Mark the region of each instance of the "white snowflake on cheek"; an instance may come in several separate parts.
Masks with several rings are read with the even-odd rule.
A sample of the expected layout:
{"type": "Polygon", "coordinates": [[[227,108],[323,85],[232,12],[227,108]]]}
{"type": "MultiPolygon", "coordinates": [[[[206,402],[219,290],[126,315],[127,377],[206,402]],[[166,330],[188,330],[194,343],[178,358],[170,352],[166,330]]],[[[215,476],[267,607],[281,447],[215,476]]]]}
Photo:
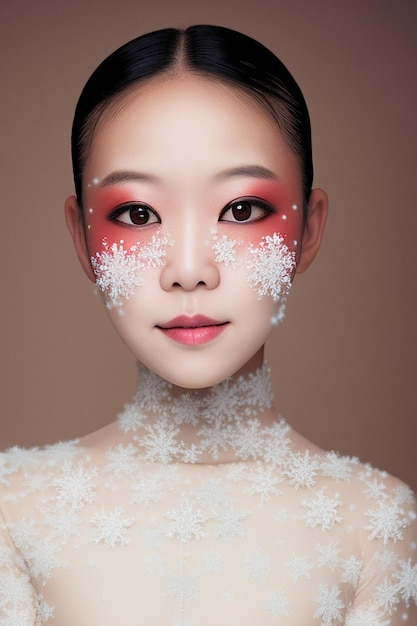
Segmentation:
{"type": "Polygon", "coordinates": [[[266,296],[270,296],[276,302],[284,300],[288,294],[291,286],[291,278],[296,265],[295,252],[290,250],[284,243],[283,239],[279,234],[275,233],[271,236],[264,236],[257,247],[250,245],[248,250],[252,258],[247,265],[250,272],[248,279],[249,285],[257,291],[259,297],[266,296]]]}
{"type": "Polygon", "coordinates": [[[172,245],[166,234],[153,235],[150,241],[144,244],[137,243],[126,250],[123,245],[124,241],[109,246],[104,238],[102,244],[104,248],[103,252],[97,252],[91,259],[91,263],[96,279],[97,288],[106,295],[106,306],[110,309],[123,306],[123,300],[129,300],[134,294],[137,287],[143,286],[144,280],[138,272],[163,265],[167,245],[172,245]]]}
{"type": "Polygon", "coordinates": [[[143,278],[137,275],[138,270],[143,269],[143,265],[138,259],[136,252],[136,247],[132,246],[129,251],[124,248],[122,244],[113,243],[109,248],[107,243],[103,240],[104,251],[101,253],[97,252],[95,256],[91,257],[91,263],[96,279],[96,284],[99,290],[107,296],[106,305],[108,309],[119,307],[123,304],[122,298],[128,300],[134,295],[136,287],[141,287],[144,283],[143,278]]]}
{"type": "Polygon", "coordinates": [[[224,235],[220,238],[214,233],[213,238],[214,244],[213,242],[212,248],[215,253],[215,261],[218,263],[223,263],[226,267],[230,267],[234,268],[236,259],[236,250],[235,248],[238,242],[224,235]]]}

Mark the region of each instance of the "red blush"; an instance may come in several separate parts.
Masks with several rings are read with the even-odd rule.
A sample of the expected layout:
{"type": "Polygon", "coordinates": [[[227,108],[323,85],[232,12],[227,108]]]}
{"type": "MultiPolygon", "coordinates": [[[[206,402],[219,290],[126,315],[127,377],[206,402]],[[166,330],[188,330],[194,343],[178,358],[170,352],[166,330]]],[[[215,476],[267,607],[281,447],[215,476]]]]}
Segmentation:
{"type": "Polygon", "coordinates": [[[102,189],[98,188],[92,190],[88,195],[88,203],[85,209],[86,232],[88,247],[91,253],[102,252],[104,239],[109,246],[115,243],[124,243],[124,247],[127,249],[141,241],[146,240],[152,235],[149,229],[140,229],[128,226],[110,219],[112,212],[121,205],[136,202],[145,202],[143,194],[139,193],[138,189],[132,185],[125,184],[121,187],[107,187],[102,189]]]}

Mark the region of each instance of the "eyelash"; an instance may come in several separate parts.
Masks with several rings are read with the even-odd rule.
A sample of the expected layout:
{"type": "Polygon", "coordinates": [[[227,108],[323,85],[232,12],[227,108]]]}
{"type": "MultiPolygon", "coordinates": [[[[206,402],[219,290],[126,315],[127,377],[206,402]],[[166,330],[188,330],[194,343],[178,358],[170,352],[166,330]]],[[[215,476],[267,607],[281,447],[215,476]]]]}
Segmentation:
{"type": "Polygon", "coordinates": [[[251,223],[255,221],[259,221],[264,219],[276,211],[268,204],[257,198],[245,197],[240,199],[234,200],[226,205],[221,212],[219,217],[219,221],[234,223],[251,223]],[[223,219],[225,214],[229,211],[233,212],[233,208],[237,208],[243,205],[248,205],[251,213],[247,219],[223,219]],[[255,207],[260,210],[261,214],[255,217],[252,217],[253,209],[255,207]]]}
{"type": "MultiPolygon", "coordinates": [[[[271,206],[258,198],[245,197],[240,199],[234,200],[226,205],[220,213],[219,222],[223,222],[239,224],[244,224],[262,220],[276,212],[271,206]],[[229,211],[233,214],[234,209],[242,211],[241,215],[245,219],[238,219],[235,214],[233,219],[224,219],[224,217],[229,211]],[[261,213],[255,217],[252,216],[255,207],[261,213]],[[249,215],[245,216],[245,211],[249,210],[249,215]]],[[[161,224],[161,219],[157,212],[145,203],[127,203],[119,206],[110,213],[109,220],[128,227],[145,227],[157,223],[161,224]],[[132,216],[134,210],[137,212],[136,217],[140,216],[140,211],[142,211],[142,217],[147,219],[145,223],[135,222],[132,216]],[[125,214],[129,214],[130,222],[119,218],[125,214]]]]}

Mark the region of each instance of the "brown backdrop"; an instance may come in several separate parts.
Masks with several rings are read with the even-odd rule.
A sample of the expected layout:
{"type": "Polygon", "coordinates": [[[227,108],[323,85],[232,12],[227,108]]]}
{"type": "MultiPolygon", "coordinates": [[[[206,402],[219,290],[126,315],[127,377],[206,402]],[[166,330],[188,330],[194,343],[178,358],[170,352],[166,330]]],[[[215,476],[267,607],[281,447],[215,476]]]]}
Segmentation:
{"type": "Polygon", "coordinates": [[[64,224],[62,207],[65,196],[72,193],[69,153],[69,135],[72,114],[79,91],[96,64],[115,47],[141,33],[163,27],[209,22],[239,29],[261,40],[281,57],[295,75],[304,90],[312,116],[317,184],[328,190],[332,210],[322,251],[311,270],[296,279],[286,321],[269,345],[269,359],[273,363],[280,408],[294,426],[322,446],[358,456],[403,478],[416,488],[416,243],[417,232],[416,183],[416,112],[417,4],[412,0],[337,1],[333,0],[207,0],[154,0],[150,3],[130,0],[1,0],[1,228],[1,349],[2,375],[0,449],[13,444],[33,445],[80,435],[110,421],[135,389],[134,362],[114,334],[90,285],[78,266],[64,224]]]}

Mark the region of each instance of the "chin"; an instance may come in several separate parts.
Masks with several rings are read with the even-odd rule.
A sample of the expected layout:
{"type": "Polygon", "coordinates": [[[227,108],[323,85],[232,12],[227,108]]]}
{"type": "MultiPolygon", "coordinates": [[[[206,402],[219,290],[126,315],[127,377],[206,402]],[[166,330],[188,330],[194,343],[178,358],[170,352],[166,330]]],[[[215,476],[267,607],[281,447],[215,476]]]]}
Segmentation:
{"type": "Polygon", "coordinates": [[[224,352],[219,356],[198,355],[194,354],[192,359],[177,357],[174,366],[154,359],[139,358],[140,362],[154,373],[173,385],[180,388],[191,390],[207,389],[214,386],[235,375],[246,375],[260,367],[263,362],[263,346],[253,354],[246,357],[231,359],[226,359],[224,352]]]}

